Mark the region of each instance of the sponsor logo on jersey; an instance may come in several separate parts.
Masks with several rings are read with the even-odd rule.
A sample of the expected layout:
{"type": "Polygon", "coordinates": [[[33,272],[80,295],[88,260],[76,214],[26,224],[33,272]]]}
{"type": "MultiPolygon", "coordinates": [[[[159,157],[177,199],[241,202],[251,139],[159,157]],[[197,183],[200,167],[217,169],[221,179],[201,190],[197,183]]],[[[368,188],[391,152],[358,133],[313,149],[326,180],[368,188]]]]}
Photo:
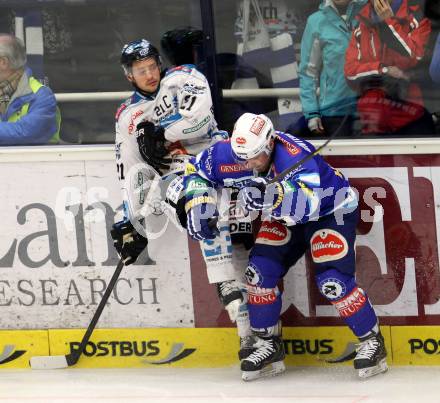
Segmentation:
{"type": "Polygon", "coordinates": [[[198,130],[210,121],[211,117],[210,116],[206,116],[203,120],[196,125],[190,128],[184,129],[183,132],[185,134],[191,133],[196,131],[198,130]]]}
{"type": "Polygon", "coordinates": [[[275,289],[271,288],[265,288],[249,286],[247,287],[248,295],[248,302],[253,305],[267,305],[272,304],[276,301],[278,293],[276,287],[275,289]]]}
{"type": "Polygon", "coordinates": [[[0,365],[5,364],[17,359],[23,355],[27,351],[25,350],[15,350],[15,346],[13,345],[5,345],[1,354],[0,355],[0,365]]]}
{"type": "Polygon", "coordinates": [[[203,171],[209,176],[213,175],[212,174],[213,166],[213,153],[214,149],[211,145],[211,147],[207,149],[206,154],[207,152],[207,156],[203,164],[203,167],[202,171],[203,171]]]}
{"type": "Polygon", "coordinates": [[[196,95],[199,94],[204,94],[206,90],[206,87],[204,86],[197,86],[196,84],[192,83],[185,83],[182,90],[188,93],[196,95]]]}
{"type": "Polygon", "coordinates": [[[296,144],[297,145],[309,152],[311,153],[312,151],[308,145],[302,140],[295,136],[289,133],[279,132],[277,130],[277,134],[279,135],[281,134],[295,142],[296,144]]]}
{"type": "Polygon", "coordinates": [[[128,104],[124,103],[122,104],[121,104],[119,108],[117,110],[115,115],[115,119],[118,120],[120,115],[121,115],[122,111],[128,106],[126,105],[128,104]]]}
{"type": "Polygon", "coordinates": [[[121,104],[117,111],[115,115],[115,119],[118,120],[121,114],[126,108],[126,107],[130,105],[132,101],[132,96],[125,101],[125,102],[121,104]]]}
{"type": "Polygon", "coordinates": [[[256,265],[251,262],[250,261],[245,271],[245,276],[248,284],[254,286],[258,286],[262,284],[263,278],[263,277],[260,272],[256,265]]]}
{"type": "Polygon", "coordinates": [[[236,143],[242,145],[246,144],[247,142],[245,138],[243,137],[237,137],[236,139],[236,143]]]}
{"type": "Polygon", "coordinates": [[[252,234],[252,224],[249,222],[240,222],[236,221],[238,222],[229,222],[229,230],[231,234],[252,234]]]}
{"type": "Polygon", "coordinates": [[[258,136],[259,136],[266,123],[265,120],[257,116],[252,125],[250,129],[250,132],[258,136]]]}
{"type": "Polygon", "coordinates": [[[135,111],[131,116],[130,125],[129,123],[128,129],[128,133],[131,134],[135,128],[135,126],[134,121],[145,112],[141,110],[137,110],[139,111],[135,111]]]}
{"type": "Polygon", "coordinates": [[[355,314],[364,307],[367,302],[367,298],[363,292],[363,290],[357,287],[350,293],[350,294],[341,300],[332,303],[338,311],[341,317],[345,318],[350,317],[355,314]]]}
{"type": "Polygon", "coordinates": [[[338,232],[331,229],[323,229],[314,233],[310,241],[311,245],[311,254],[314,262],[319,263],[340,259],[347,255],[348,251],[348,245],[344,236],[338,232]]]}
{"type": "MultiPolygon", "coordinates": [[[[134,356],[141,357],[150,357],[159,355],[161,353],[161,349],[159,345],[159,340],[139,341],[118,341],[111,340],[111,341],[88,342],[84,351],[83,354],[88,357],[130,357],[134,356]]],[[[183,343],[173,343],[169,352],[164,359],[156,360],[145,360],[142,362],[149,364],[154,364],[158,365],[171,363],[183,359],[197,350],[195,348],[185,349],[183,343]]],[[[70,342],[70,351],[71,353],[78,349],[80,345],[80,342],[70,342]]]]}
{"type": "Polygon", "coordinates": [[[195,192],[208,190],[210,188],[207,183],[207,182],[200,178],[196,177],[194,179],[190,179],[187,186],[186,193],[188,195],[195,192]]]}
{"type": "Polygon", "coordinates": [[[283,137],[277,136],[277,140],[281,142],[285,147],[287,151],[290,155],[294,156],[300,153],[301,150],[293,144],[289,142],[285,139],[283,137]]]}
{"type": "Polygon", "coordinates": [[[244,165],[236,164],[220,164],[218,170],[222,173],[232,173],[237,172],[246,171],[247,169],[244,165]]]}
{"type": "Polygon", "coordinates": [[[346,287],[343,282],[336,278],[329,278],[319,283],[319,289],[322,295],[324,295],[327,299],[331,300],[335,300],[339,299],[345,295],[346,291],[346,287]]]}
{"type": "Polygon", "coordinates": [[[177,205],[178,202],[181,196],[181,193],[184,189],[184,178],[181,176],[176,176],[171,182],[166,191],[166,199],[177,205]]]}
{"type": "Polygon", "coordinates": [[[270,222],[264,221],[261,225],[260,229],[257,236],[256,243],[272,245],[283,245],[289,242],[291,234],[287,227],[281,223],[277,222],[270,222]]]}

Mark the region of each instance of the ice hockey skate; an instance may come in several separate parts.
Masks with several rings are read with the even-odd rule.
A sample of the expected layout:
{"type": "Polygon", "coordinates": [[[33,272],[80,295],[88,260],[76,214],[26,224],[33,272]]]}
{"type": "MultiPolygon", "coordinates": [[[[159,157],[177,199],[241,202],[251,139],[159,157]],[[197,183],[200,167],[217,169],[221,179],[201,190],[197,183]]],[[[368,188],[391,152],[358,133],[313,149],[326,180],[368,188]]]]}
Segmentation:
{"type": "Polygon", "coordinates": [[[386,351],[383,337],[380,332],[374,333],[362,339],[357,350],[356,356],[354,359],[354,367],[358,372],[359,378],[367,378],[383,372],[386,372],[388,368],[386,360],[386,351]]]}
{"type": "Polygon", "coordinates": [[[256,341],[254,336],[247,336],[243,337],[240,337],[240,349],[238,353],[239,359],[241,361],[245,359],[250,355],[256,350],[256,346],[255,348],[254,345],[256,341]]]}
{"type": "Polygon", "coordinates": [[[217,292],[220,300],[223,306],[227,307],[227,305],[236,300],[242,301],[243,299],[242,293],[240,289],[234,280],[228,280],[230,281],[225,281],[217,283],[216,282],[217,292]]]}
{"type": "Polygon", "coordinates": [[[274,376],[285,371],[285,365],[283,361],[285,357],[285,352],[283,342],[281,338],[277,336],[273,336],[269,338],[261,338],[256,336],[254,346],[255,350],[246,358],[241,361],[242,379],[245,381],[250,381],[264,377],[274,376]]]}

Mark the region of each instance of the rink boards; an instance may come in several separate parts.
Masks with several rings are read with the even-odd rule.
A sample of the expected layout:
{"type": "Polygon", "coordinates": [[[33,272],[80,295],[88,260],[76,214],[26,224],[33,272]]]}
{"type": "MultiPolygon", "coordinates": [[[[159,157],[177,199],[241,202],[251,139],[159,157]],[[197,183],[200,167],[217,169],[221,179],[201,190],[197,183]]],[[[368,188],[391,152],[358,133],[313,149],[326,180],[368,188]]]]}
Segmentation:
{"type": "MultiPolygon", "coordinates": [[[[176,328],[174,329],[99,329],[94,332],[84,354],[75,367],[82,368],[122,368],[165,367],[198,368],[220,367],[238,365],[238,338],[234,328],[176,328]]],[[[351,361],[341,364],[330,364],[326,362],[342,356],[356,341],[350,331],[343,327],[290,327],[283,330],[283,336],[286,353],[286,364],[290,366],[326,366],[351,365],[351,361]]],[[[0,331],[1,348],[0,369],[15,368],[29,368],[29,360],[32,356],[47,355],[66,355],[78,346],[84,331],[80,329],[61,329],[45,331],[22,330],[18,331],[0,331]]],[[[436,326],[409,327],[405,326],[382,326],[381,329],[384,336],[390,365],[440,365],[440,327],[436,326]]]]}
{"type": "MultiPolygon", "coordinates": [[[[75,347],[88,324],[118,261],[109,233],[112,223],[121,217],[121,198],[116,176],[112,150],[105,148],[55,149],[4,150],[0,154],[0,179],[3,185],[0,242],[0,362],[0,368],[28,368],[28,360],[33,355],[65,354],[75,347]]],[[[401,154],[370,155],[373,149],[367,145],[355,156],[351,142],[342,154],[331,156],[329,162],[345,174],[359,193],[361,218],[357,239],[357,281],[367,292],[379,317],[388,346],[390,362],[395,365],[440,365],[440,218],[440,155],[426,148],[418,154],[410,154],[409,149],[417,147],[412,139],[411,145],[400,150],[401,154]]],[[[218,300],[214,286],[209,286],[199,246],[169,222],[161,210],[154,208],[149,218],[163,224],[164,231],[151,237],[149,245],[150,258],[140,265],[124,268],[99,322],[97,330],[79,366],[104,367],[182,366],[187,367],[237,365],[238,338],[218,300]]],[[[309,258],[303,258],[284,276],[282,316],[288,365],[328,365],[324,360],[338,357],[354,339],[338,317],[334,308],[317,291],[309,258]]]]}

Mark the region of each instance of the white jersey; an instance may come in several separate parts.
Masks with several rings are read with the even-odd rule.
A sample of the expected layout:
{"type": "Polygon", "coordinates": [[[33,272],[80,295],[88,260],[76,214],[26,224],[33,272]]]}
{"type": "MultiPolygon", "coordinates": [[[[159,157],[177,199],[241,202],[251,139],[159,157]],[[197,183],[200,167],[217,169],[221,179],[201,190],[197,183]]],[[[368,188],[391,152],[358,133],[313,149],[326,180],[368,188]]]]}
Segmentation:
{"type": "Polygon", "coordinates": [[[195,155],[215,142],[219,140],[216,122],[213,113],[211,94],[207,78],[192,65],[183,65],[168,70],[162,79],[157,93],[153,96],[144,96],[137,91],[121,105],[116,114],[116,158],[118,174],[123,194],[124,202],[131,197],[132,189],[128,189],[125,179],[132,180],[138,170],[136,167],[147,166],[139,151],[135,133],[137,125],[143,121],[149,121],[164,128],[164,135],[167,141],[166,145],[171,154],[190,154],[195,155]],[[128,178],[129,172],[132,179],[128,178]]]}
{"type": "MultiPolygon", "coordinates": [[[[151,97],[135,92],[119,109],[116,115],[116,156],[118,173],[123,195],[125,217],[130,219],[137,232],[151,240],[160,238],[168,223],[166,212],[168,203],[163,202],[163,188],[167,189],[166,196],[172,200],[171,193],[178,197],[183,188],[183,181],[179,181],[180,177],[174,177],[173,172],[178,172],[179,166],[184,167],[186,159],[179,154],[189,154],[196,155],[216,142],[225,139],[228,133],[218,131],[213,112],[210,88],[206,78],[191,65],[183,65],[168,71],[161,81],[158,93],[151,97]],[[148,121],[163,127],[170,155],[178,154],[173,159],[170,169],[161,179],[145,161],[139,151],[135,133],[137,125],[143,121],[148,121]]],[[[208,278],[211,283],[238,279],[242,283],[248,253],[241,245],[232,247],[228,225],[219,229],[221,235],[213,241],[201,242],[202,253],[206,261],[208,278]]],[[[251,335],[245,301],[237,319],[240,337],[251,335]]]]}

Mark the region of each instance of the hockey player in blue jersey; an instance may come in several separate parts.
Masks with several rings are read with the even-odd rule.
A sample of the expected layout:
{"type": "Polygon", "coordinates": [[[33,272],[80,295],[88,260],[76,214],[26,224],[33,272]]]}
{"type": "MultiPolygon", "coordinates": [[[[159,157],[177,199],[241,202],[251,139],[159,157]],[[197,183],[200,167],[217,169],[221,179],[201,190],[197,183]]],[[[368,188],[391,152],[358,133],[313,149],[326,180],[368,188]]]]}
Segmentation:
{"type": "Polygon", "coordinates": [[[195,239],[214,239],[217,230],[210,224],[210,219],[218,215],[214,189],[230,186],[241,188],[240,197],[244,206],[249,212],[261,211],[262,223],[254,246],[251,251],[246,276],[248,295],[248,306],[254,341],[252,348],[242,355],[241,366],[243,380],[250,380],[283,372],[285,355],[281,333],[280,315],[282,302],[281,293],[277,285],[291,267],[310,249],[315,279],[320,292],[337,310],[340,316],[360,341],[354,363],[360,377],[368,377],[387,370],[386,352],[377,317],[365,291],[358,287],[355,280],[355,232],[358,219],[357,198],[347,179],[337,170],[333,168],[319,155],[315,155],[278,181],[268,184],[271,178],[315,151],[314,146],[287,133],[274,132],[272,123],[266,116],[247,113],[239,118],[235,125],[231,140],[216,144],[199,154],[188,169],[186,180],[186,208],[189,234],[195,239]]]}

